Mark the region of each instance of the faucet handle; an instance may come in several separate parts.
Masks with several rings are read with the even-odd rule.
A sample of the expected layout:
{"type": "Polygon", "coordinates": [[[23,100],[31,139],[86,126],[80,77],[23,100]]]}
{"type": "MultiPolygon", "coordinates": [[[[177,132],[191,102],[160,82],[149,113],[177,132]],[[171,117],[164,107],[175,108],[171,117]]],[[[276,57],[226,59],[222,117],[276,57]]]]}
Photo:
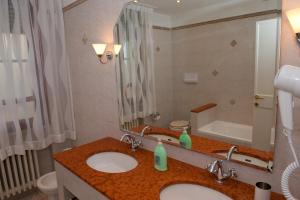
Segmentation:
{"type": "Polygon", "coordinates": [[[229,171],[231,175],[231,177],[236,178],[238,177],[237,172],[234,168],[230,168],[232,169],[229,169],[229,171]]]}
{"type": "Polygon", "coordinates": [[[137,138],[135,137],[131,138],[133,139],[131,143],[132,150],[134,151],[138,148],[142,146],[142,141],[141,140],[137,140],[137,138]]]}
{"type": "Polygon", "coordinates": [[[129,144],[133,142],[131,141],[134,141],[135,137],[129,134],[124,134],[121,139],[121,141],[123,141],[129,144]]]}
{"type": "Polygon", "coordinates": [[[210,172],[212,173],[214,171],[214,167],[213,166],[212,167],[213,163],[210,163],[208,164],[206,169],[210,172]]]}
{"type": "Polygon", "coordinates": [[[137,140],[139,141],[136,141],[136,145],[139,147],[142,147],[143,145],[141,140],[137,140]]]}
{"type": "Polygon", "coordinates": [[[216,166],[215,168],[216,164],[216,161],[214,161],[210,163],[207,165],[207,170],[211,173],[212,173],[216,172],[216,168],[215,170],[216,166]]]}
{"type": "Polygon", "coordinates": [[[216,173],[219,171],[217,170],[221,168],[220,166],[222,166],[223,162],[222,160],[216,160],[212,162],[213,163],[208,164],[207,169],[210,173],[216,173]],[[218,168],[217,167],[218,165],[218,168]]]}

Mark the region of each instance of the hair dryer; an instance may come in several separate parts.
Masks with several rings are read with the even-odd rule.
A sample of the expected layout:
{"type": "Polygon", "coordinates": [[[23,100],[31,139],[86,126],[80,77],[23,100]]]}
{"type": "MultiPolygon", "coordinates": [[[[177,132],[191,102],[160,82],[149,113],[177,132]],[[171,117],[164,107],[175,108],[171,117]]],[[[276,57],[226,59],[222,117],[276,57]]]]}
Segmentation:
{"type": "Polygon", "coordinates": [[[281,120],[283,125],[283,133],[288,137],[288,141],[292,151],[295,161],[288,166],[283,173],[281,181],[281,185],[283,193],[288,200],[297,200],[292,195],[289,190],[289,185],[288,187],[289,179],[290,175],[299,167],[299,163],[292,141],[291,135],[293,131],[293,108],[294,106],[293,97],[300,97],[300,68],[294,66],[284,65],[279,71],[275,78],[274,85],[278,90],[278,94],[279,108],[281,116],[281,120]]]}

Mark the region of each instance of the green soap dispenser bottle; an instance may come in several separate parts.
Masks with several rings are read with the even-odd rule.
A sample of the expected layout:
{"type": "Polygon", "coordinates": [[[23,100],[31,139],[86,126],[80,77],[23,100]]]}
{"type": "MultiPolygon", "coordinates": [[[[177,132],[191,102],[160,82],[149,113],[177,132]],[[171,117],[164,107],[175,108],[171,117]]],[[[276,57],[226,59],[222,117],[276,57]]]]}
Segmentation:
{"type": "Polygon", "coordinates": [[[184,130],[180,136],[179,140],[180,142],[180,144],[183,148],[190,149],[192,148],[192,141],[186,130],[184,130]]]}
{"type": "Polygon", "coordinates": [[[167,169],[167,153],[160,139],[159,138],[157,146],[155,147],[154,154],[154,166],[156,170],[161,171],[166,171],[167,169]]]}

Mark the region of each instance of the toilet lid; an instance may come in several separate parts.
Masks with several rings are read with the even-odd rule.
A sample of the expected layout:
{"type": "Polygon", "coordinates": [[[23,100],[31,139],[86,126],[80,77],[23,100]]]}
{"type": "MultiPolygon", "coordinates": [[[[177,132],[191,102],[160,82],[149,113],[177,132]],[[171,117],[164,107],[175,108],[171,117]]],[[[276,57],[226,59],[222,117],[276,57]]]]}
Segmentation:
{"type": "Polygon", "coordinates": [[[169,128],[169,129],[174,131],[181,132],[188,129],[188,127],[184,127],[180,128],[176,127],[178,128],[170,127],[169,128]]]}
{"type": "Polygon", "coordinates": [[[188,127],[189,125],[189,121],[183,120],[177,120],[179,121],[174,121],[170,123],[170,127],[180,127],[180,128],[184,127],[188,127]]]}

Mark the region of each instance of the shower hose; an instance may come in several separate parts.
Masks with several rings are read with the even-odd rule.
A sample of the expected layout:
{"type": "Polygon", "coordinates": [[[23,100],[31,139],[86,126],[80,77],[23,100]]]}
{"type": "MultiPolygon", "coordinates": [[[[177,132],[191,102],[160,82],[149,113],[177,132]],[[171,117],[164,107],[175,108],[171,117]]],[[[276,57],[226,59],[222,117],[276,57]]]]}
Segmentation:
{"type": "Polygon", "coordinates": [[[300,167],[299,164],[298,158],[297,157],[296,152],[293,145],[292,138],[292,131],[290,130],[284,130],[285,135],[288,137],[288,141],[292,151],[295,161],[289,165],[288,166],[285,170],[282,175],[281,184],[282,190],[284,195],[287,200],[297,200],[291,193],[289,189],[289,179],[292,174],[296,169],[300,167]]]}

